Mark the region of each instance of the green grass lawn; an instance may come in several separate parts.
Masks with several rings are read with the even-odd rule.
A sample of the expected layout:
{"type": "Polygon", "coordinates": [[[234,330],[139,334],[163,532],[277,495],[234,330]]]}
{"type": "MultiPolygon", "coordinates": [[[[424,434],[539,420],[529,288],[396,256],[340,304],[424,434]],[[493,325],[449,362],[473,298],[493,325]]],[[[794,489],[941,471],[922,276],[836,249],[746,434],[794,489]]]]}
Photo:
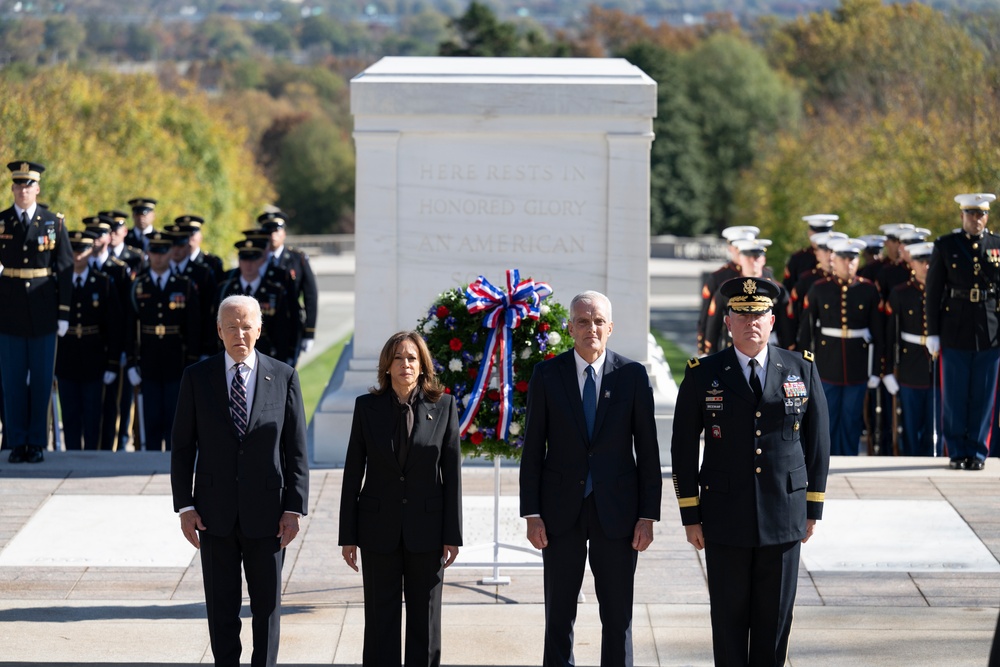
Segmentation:
{"type": "MultiPolygon", "coordinates": [[[[353,334],[349,334],[321,354],[308,364],[299,369],[299,373],[307,422],[310,420],[327,385],[345,345],[353,334]]],[[[688,355],[678,346],[653,330],[654,337],[663,350],[667,363],[674,378],[678,383],[683,377],[688,355]]]]}
{"type": "Polygon", "coordinates": [[[298,369],[307,423],[311,420],[314,412],[332,375],[334,369],[345,345],[353,334],[349,334],[321,354],[306,365],[298,369]]]}

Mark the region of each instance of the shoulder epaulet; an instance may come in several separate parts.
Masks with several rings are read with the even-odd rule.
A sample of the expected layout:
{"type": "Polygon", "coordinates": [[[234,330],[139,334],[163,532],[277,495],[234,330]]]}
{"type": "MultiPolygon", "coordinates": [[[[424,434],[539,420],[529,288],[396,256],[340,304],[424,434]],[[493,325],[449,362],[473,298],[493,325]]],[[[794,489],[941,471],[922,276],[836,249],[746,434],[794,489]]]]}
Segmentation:
{"type": "Polygon", "coordinates": [[[802,353],[803,358],[807,361],[812,362],[814,361],[814,356],[812,352],[808,350],[804,350],[802,353]]]}
{"type": "Polygon", "coordinates": [[[687,362],[688,369],[689,368],[694,368],[700,365],[700,360],[696,357],[691,357],[687,362]]]}

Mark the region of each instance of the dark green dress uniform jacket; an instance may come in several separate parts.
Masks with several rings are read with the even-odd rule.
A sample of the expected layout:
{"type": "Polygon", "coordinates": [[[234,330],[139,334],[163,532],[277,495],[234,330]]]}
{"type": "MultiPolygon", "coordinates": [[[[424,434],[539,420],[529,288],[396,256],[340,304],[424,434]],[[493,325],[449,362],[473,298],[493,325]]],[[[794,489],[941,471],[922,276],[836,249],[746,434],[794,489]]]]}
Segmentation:
{"type": "Polygon", "coordinates": [[[674,485],[684,526],[701,523],[706,541],[741,547],[765,546],[793,542],[806,537],[806,519],[821,519],[829,464],[830,440],[826,400],[815,365],[805,355],[768,345],[766,377],[761,400],[758,405],[732,348],[701,359],[690,359],[677,399],[671,448],[674,485]],[[699,452],[702,433],[705,439],[703,461],[699,471],[699,452]]]}
{"type": "Polygon", "coordinates": [[[928,335],[940,335],[942,347],[973,351],[979,351],[1000,346],[1000,322],[998,318],[998,298],[1000,294],[1000,236],[987,231],[975,239],[961,231],[937,239],[929,268],[926,284],[928,335]]]}
{"type": "Polygon", "coordinates": [[[63,217],[36,205],[34,216],[27,228],[18,220],[13,206],[0,213],[0,262],[5,270],[0,279],[0,334],[24,337],[34,337],[56,333],[57,321],[68,319],[71,294],[72,253],[63,217]],[[15,271],[38,270],[38,276],[20,278],[14,276],[15,271]]]}

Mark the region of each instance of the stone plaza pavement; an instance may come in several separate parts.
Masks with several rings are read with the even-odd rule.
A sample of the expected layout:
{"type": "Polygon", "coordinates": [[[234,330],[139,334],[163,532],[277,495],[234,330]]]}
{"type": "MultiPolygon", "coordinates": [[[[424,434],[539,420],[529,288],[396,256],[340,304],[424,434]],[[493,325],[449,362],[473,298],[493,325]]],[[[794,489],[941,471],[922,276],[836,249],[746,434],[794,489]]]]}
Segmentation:
{"type": "MultiPolygon", "coordinates": [[[[181,536],[169,496],[168,453],[51,452],[42,465],[0,463],[0,665],[191,665],[211,663],[199,560],[181,536]]],[[[833,460],[825,517],[813,539],[804,548],[789,663],[796,666],[891,665],[986,666],[1000,596],[1000,462],[991,458],[984,472],[948,471],[939,459],[862,458],[833,460]]],[[[311,473],[311,506],[300,535],[287,552],[280,665],[360,665],[363,622],[361,579],[342,562],[336,540],[342,470],[318,469],[311,473]]],[[[539,665],[543,624],[541,573],[536,555],[505,546],[498,551],[509,585],[481,583],[495,572],[489,567],[453,567],[447,571],[443,615],[443,663],[447,665],[539,665]]],[[[633,632],[637,665],[712,665],[708,602],[703,559],[685,541],[671,489],[669,469],[665,469],[662,514],[652,547],[638,559],[633,632]]],[[[517,517],[517,468],[467,463],[463,470],[466,540],[458,565],[493,563],[494,543],[524,548],[523,521],[517,517]],[[499,479],[501,492],[494,539],[494,479],[499,479]]],[[[576,637],[577,664],[599,664],[599,618],[589,572],[583,588],[576,637]]]]}

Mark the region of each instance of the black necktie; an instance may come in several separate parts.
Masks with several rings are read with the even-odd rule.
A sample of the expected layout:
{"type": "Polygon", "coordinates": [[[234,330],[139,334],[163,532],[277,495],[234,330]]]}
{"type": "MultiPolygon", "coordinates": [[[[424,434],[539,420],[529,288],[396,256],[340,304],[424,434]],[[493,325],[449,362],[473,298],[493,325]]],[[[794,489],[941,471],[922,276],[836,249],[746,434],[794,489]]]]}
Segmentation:
{"type": "Polygon", "coordinates": [[[749,367],[749,384],[755,396],[757,402],[759,402],[762,396],[762,388],[759,377],[756,372],[757,363],[755,359],[751,358],[748,363],[749,367]]]}
{"type": "Polygon", "coordinates": [[[29,225],[28,217],[26,211],[22,211],[21,218],[21,222],[26,229],[29,225]]]}
{"type": "Polygon", "coordinates": [[[80,290],[83,286],[83,279],[82,275],[77,275],[76,278],[75,283],[75,287],[80,290]]]}
{"type": "Polygon", "coordinates": [[[233,366],[235,373],[230,389],[230,409],[234,424],[238,433],[241,437],[246,433],[248,422],[247,401],[246,386],[241,371],[244,364],[239,362],[233,366]]]}

